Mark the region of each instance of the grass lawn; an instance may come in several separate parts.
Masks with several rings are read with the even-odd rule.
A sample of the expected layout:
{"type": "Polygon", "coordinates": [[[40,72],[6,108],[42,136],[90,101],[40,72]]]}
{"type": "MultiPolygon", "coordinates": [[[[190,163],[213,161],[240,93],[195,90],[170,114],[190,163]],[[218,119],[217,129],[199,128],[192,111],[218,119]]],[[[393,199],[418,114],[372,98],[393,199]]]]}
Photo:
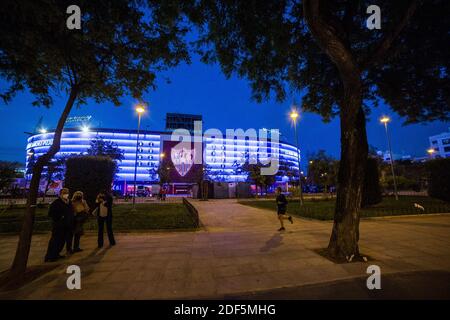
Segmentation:
{"type": "MultiPolygon", "coordinates": [[[[115,231],[155,230],[156,229],[195,229],[195,224],[188,211],[182,203],[156,203],[152,204],[136,204],[136,212],[131,212],[132,206],[128,204],[115,205],[113,208],[113,227],[115,231]]],[[[21,227],[20,219],[24,213],[24,207],[10,209],[0,208],[0,233],[15,233],[19,231],[21,227]]],[[[48,208],[37,208],[34,229],[36,231],[47,231],[51,230],[51,222],[47,216],[48,208]]],[[[85,225],[85,231],[97,230],[96,218],[91,217],[85,225]]]]}
{"type": "MultiPolygon", "coordinates": [[[[398,201],[393,197],[385,197],[381,203],[361,210],[361,217],[391,216],[396,215],[421,214],[438,213],[450,213],[450,203],[428,197],[410,196],[400,196],[398,201]],[[414,203],[419,204],[424,207],[425,211],[415,208],[414,203]]],[[[334,215],[335,200],[321,200],[317,199],[313,200],[305,200],[304,204],[301,208],[297,199],[291,199],[288,208],[288,213],[299,216],[321,220],[332,220],[334,215]]],[[[276,211],[276,207],[275,200],[262,200],[243,200],[239,203],[254,207],[276,211]]]]}

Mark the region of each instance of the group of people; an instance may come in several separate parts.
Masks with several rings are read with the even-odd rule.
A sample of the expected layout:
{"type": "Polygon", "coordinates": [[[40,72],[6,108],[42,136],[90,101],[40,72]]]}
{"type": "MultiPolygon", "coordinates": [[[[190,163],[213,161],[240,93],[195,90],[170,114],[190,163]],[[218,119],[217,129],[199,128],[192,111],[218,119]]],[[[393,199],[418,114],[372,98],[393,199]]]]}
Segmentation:
{"type": "Polygon", "coordinates": [[[111,194],[105,190],[97,194],[95,207],[92,211],[86,201],[82,192],[78,191],[74,192],[71,200],[69,197],[70,191],[66,188],[62,188],[57,199],[52,202],[49,208],[48,214],[52,221],[52,232],[44,262],[52,262],[65,257],[60,253],[66,246],[66,254],[69,255],[83,251],[80,247],[80,240],[84,232],[83,226],[90,216],[96,216],[98,224],[98,248],[102,248],[104,243],[103,239],[104,227],[106,223],[107,232],[110,245],[112,246],[116,244],[113,233],[112,226],[112,206],[113,200],[111,194]]]}

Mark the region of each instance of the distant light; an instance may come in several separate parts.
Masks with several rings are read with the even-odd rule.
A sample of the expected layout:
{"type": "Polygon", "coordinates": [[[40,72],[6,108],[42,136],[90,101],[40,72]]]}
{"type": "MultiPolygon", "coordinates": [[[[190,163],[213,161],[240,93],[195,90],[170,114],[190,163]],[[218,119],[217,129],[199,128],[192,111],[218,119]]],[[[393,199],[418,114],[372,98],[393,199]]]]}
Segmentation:
{"type": "Polygon", "coordinates": [[[89,132],[90,128],[87,126],[82,126],[81,128],[82,132],[86,132],[85,133],[89,132]]]}
{"type": "Polygon", "coordinates": [[[43,134],[48,132],[47,131],[45,128],[41,128],[40,130],[39,128],[39,132],[43,134]]]}
{"type": "Polygon", "coordinates": [[[386,116],[384,116],[380,118],[380,122],[384,124],[388,123],[389,121],[390,123],[390,118],[386,116]]]}
{"type": "Polygon", "coordinates": [[[313,164],[313,163],[312,159],[310,162],[309,160],[309,164],[313,164]]]}
{"type": "Polygon", "coordinates": [[[160,156],[162,158],[164,158],[165,154],[163,153],[161,153],[160,156]]]}
{"type": "Polygon", "coordinates": [[[431,155],[434,154],[435,150],[433,148],[429,148],[428,150],[427,148],[427,153],[431,155]]]}
{"type": "Polygon", "coordinates": [[[145,112],[145,107],[142,105],[140,104],[136,106],[135,111],[139,114],[141,114],[145,112]]]}
{"type": "Polygon", "coordinates": [[[290,116],[291,119],[295,122],[299,116],[299,112],[298,114],[297,109],[296,111],[295,109],[291,111],[289,116],[290,116]]]}

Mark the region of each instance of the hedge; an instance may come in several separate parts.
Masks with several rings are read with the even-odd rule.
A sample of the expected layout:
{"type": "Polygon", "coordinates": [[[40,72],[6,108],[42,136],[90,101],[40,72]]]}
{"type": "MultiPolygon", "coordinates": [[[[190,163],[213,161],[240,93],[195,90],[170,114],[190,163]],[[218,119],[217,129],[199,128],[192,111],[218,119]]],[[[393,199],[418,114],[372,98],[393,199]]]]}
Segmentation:
{"type": "Polygon", "coordinates": [[[361,207],[366,207],[372,205],[379,204],[382,200],[382,195],[380,186],[379,177],[378,160],[374,158],[368,157],[366,165],[366,170],[363,188],[362,195],[361,207]]]}
{"type": "Polygon", "coordinates": [[[450,159],[438,159],[432,160],[427,162],[428,184],[428,192],[429,196],[446,201],[450,202],[450,159]]]}
{"type": "Polygon", "coordinates": [[[108,157],[98,156],[76,156],[68,159],[66,163],[66,170],[64,186],[70,190],[70,197],[76,191],[82,191],[86,200],[91,208],[94,206],[97,194],[102,190],[110,190],[113,180],[116,168],[115,162],[108,157]]]}

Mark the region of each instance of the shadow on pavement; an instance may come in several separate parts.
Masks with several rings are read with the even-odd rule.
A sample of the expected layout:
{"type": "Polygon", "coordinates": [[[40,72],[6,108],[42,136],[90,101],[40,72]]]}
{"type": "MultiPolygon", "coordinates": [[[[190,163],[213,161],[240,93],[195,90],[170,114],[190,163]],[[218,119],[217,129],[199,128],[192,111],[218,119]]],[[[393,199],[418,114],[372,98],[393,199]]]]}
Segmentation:
{"type": "Polygon", "coordinates": [[[270,250],[280,246],[282,243],[283,238],[281,234],[279,233],[275,233],[265,244],[260,250],[260,252],[266,252],[270,251],[270,250]]]}
{"type": "Polygon", "coordinates": [[[450,272],[434,270],[424,271],[397,273],[382,275],[381,280],[381,289],[377,290],[369,290],[366,285],[367,277],[361,277],[317,284],[294,287],[283,288],[265,291],[249,293],[240,295],[231,295],[225,296],[226,299],[259,300],[267,299],[284,300],[318,299],[322,300],[331,299],[356,299],[376,299],[398,300],[413,299],[427,300],[430,299],[450,299],[450,272]]]}

